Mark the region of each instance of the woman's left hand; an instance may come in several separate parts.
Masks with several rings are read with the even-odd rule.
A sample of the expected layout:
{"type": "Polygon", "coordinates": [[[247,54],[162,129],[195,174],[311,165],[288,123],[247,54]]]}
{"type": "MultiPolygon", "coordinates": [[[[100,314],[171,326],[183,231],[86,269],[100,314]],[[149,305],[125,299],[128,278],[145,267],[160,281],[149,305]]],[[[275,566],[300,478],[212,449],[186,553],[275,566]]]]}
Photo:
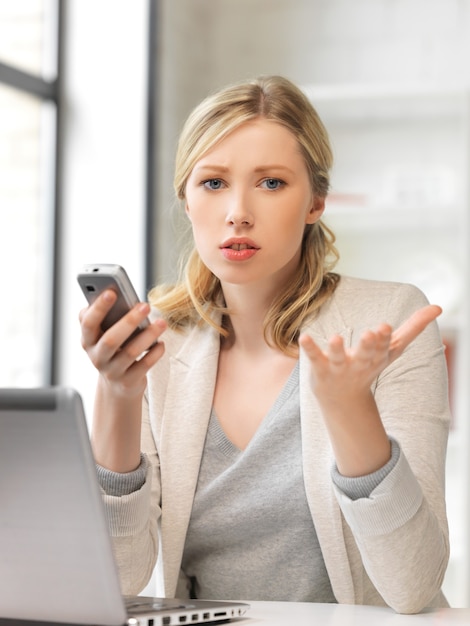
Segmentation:
{"type": "Polygon", "coordinates": [[[342,337],[335,335],[329,340],[327,349],[323,351],[308,334],[302,334],[299,339],[299,344],[309,358],[311,369],[311,381],[312,389],[320,405],[335,451],[339,471],[347,475],[360,475],[376,470],[388,461],[390,454],[390,445],[381,421],[371,390],[371,383],[386,367],[400,356],[408,345],[443,311],[437,305],[427,305],[414,313],[394,332],[389,324],[382,324],[375,330],[368,330],[363,333],[357,345],[352,348],[345,348],[342,337]],[[362,447],[367,443],[369,466],[362,467],[362,447]],[[374,444],[374,436],[377,454],[371,454],[374,444]]]}
{"type": "Polygon", "coordinates": [[[363,333],[357,345],[353,348],[345,349],[342,336],[336,335],[329,340],[327,351],[322,351],[309,335],[304,334],[300,336],[299,343],[309,358],[312,368],[312,377],[313,391],[322,395],[337,394],[340,389],[342,396],[350,387],[352,393],[368,388],[378,374],[401,355],[405,349],[426,327],[430,323],[441,314],[442,309],[435,305],[428,305],[415,312],[395,331],[387,324],[381,324],[375,331],[369,330],[363,333]]]}

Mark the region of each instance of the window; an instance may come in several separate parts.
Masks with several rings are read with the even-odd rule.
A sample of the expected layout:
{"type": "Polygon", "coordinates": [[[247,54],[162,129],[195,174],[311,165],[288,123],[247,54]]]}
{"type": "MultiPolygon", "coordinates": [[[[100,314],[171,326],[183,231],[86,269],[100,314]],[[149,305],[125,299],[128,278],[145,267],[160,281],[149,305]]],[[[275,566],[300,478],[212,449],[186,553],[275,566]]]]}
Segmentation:
{"type": "Polygon", "coordinates": [[[2,357],[0,364],[0,386],[34,386],[53,382],[52,355],[54,344],[54,275],[56,204],[56,156],[58,108],[58,45],[61,0],[30,0],[18,3],[7,0],[0,0],[0,266],[2,270],[2,306],[0,310],[0,342],[2,357]]]}

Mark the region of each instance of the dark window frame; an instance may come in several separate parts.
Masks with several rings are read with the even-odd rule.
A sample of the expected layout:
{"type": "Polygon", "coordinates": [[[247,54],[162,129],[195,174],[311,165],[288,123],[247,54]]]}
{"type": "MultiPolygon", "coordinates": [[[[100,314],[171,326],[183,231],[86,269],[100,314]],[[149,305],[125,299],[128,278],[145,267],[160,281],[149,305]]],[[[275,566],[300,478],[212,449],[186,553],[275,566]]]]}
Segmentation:
{"type": "Polygon", "coordinates": [[[56,79],[48,80],[31,72],[22,70],[9,63],[0,62],[0,83],[16,90],[34,97],[43,102],[51,102],[55,107],[55,143],[52,161],[53,191],[53,197],[51,209],[51,232],[52,249],[48,259],[48,274],[51,278],[51,300],[48,304],[48,325],[45,329],[48,339],[44,344],[49,347],[43,356],[44,371],[40,374],[43,385],[55,384],[57,379],[58,299],[57,293],[58,277],[59,239],[58,235],[60,224],[60,172],[59,168],[61,148],[61,113],[60,98],[62,71],[64,0],[57,0],[57,8],[55,28],[57,49],[57,58],[56,79]]]}
{"type": "Polygon", "coordinates": [[[160,0],[148,0],[148,20],[147,69],[146,140],[145,177],[145,210],[143,239],[144,243],[144,275],[146,292],[154,285],[156,278],[156,258],[154,245],[156,234],[155,230],[157,222],[156,210],[157,168],[157,150],[158,138],[157,134],[158,90],[158,49],[160,40],[159,35],[159,22],[160,0]]]}

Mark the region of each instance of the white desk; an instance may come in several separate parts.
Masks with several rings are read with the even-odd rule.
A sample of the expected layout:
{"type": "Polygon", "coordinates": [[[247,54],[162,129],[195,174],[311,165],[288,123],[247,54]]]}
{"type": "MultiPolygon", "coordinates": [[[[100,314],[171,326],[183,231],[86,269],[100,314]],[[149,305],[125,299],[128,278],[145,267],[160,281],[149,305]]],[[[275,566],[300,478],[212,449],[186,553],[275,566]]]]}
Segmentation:
{"type": "Polygon", "coordinates": [[[276,602],[250,602],[251,607],[244,620],[235,620],[241,626],[403,626],[470,626],[470,608],[430,610],[416,615],[401,615],[388,608],[379,607],[327,604],[276,602]]]}

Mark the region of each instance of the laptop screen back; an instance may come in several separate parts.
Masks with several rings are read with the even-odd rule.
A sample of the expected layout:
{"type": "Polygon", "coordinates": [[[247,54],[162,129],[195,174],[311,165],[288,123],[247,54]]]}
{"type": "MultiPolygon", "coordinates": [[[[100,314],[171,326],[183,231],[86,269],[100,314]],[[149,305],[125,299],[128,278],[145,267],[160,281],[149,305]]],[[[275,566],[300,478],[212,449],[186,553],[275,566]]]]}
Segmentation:
{"type": "Polygon", "coordinates": [[[88,624],[122,624],[126,622],[126,613],[122,599],[96,476],[81,399],[75,390],[60,388],[0,390],[0,618],[46,621],[50,620],[88,624]]]}

